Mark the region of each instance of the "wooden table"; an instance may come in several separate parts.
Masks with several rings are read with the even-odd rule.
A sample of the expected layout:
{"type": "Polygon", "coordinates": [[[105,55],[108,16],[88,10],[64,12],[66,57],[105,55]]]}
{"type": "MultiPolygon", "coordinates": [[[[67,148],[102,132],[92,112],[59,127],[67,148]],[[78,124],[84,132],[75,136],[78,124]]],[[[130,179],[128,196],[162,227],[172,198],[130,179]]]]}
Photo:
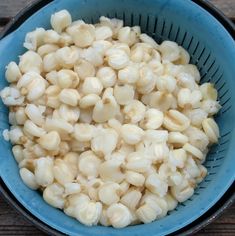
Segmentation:
{"type": "MultiPolygon", "coordinates": [[[[4,236],[9,235],[35,235],[33,236],[40,235],[46,235],[40,231],[34,226],[30,223],[26,221],[14,210],[0,197],[0,235],[4,236]]],[[[207,236],[211,235],[220,236],[235,236],[235,204],[232,205],[221,217],[211,224],[206,227],[195,235],[199,236],[203,235],[207,236]]],[[[34,0],[0,0],[0,31],[13,15],[14,16],[20,9],[34,0]]],[[[235,22],[235,0],[211,0],[211,2],[217,6],[221,10],[231,19],[235,22]]]]}

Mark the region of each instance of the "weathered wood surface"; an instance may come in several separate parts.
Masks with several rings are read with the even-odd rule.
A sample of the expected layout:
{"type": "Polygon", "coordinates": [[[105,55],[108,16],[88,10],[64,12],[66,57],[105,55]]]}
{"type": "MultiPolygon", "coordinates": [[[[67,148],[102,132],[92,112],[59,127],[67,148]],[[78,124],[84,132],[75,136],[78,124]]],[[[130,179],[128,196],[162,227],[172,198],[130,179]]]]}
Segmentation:
{"type": "MultiPolygon", "coordinates": [[[[14,210],[0,197],[0,235],[5,236],[9,235],[16,236],[14,235],[22,236],[26,235],[41,236],[45,235],[34,226],[28,222],[14,210]]],[[[211,236],[209,235],[218,236],[235,236],[235,204],[225,212],[216,221],[209,225],[199,232],[194,235],[198,236],[211,236]]],[[[0,32],[6,22],[28,4],[32,3],[35,0],[0,0],[0,32]]],[[[209,0],[216,6],[227,16],[231,19],[235,21],[235,0],[209,0]]]]}

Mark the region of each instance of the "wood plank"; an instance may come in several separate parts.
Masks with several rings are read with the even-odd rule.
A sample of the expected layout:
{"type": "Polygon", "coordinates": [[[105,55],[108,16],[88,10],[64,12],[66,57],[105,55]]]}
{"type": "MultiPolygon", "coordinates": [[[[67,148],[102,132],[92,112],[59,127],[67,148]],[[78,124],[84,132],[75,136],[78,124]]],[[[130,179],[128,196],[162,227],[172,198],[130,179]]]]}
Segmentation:
{"type": "Polygon", "coordinates": [[[0,18],[5,17],[12,17],[14,16],[22,9],[27,5],[35,1],[36,0],[1,0],[0,3],[0,18]]]}
{"type": "MultiPolygon", "coordinates": [[[[0,18],[5,17],[12,17],[15,15],[28,4],[33,2],[36,0],[1,0],[0,3],[0,18]]],[[[234,18],[235,16],[235,0],[208,0],[216,6],[221,10],[223,11],[225,15],[231,18],[234,18]]]]}
{"type": "Polygon", "coordinates": [[[34,226],[27,221],[20,215],[14,210],[0,197],[0,236],[11,235],[38,235],[45,236],[45,234],[40,231],[34,226]]]}
{"type": "Polygon", "coordinates": [[[235,20],[235,0],[208,0],[213,4],[225,14],[225,15],[233,20],[235,20]]]}

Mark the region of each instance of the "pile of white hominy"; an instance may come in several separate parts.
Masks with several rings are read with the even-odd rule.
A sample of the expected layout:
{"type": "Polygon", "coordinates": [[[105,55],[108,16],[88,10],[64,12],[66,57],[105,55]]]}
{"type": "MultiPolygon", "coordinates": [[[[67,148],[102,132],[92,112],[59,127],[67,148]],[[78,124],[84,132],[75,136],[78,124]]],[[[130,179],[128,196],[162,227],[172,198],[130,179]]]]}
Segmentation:
{"type": "Polygon", "coordinates": [[[199,85],[200,75],[196,67],[189,63],[190,57],[186,50],[174,42],[164,41],[159,45],[148,35],[142,34],[139,26],[123,27],[123,20],[100,17],[100,22],[94,25],[79,20],[72,22],[71,16],[67,10],[62,10],[51,16],[52,31],[38,28],[26,35],[24,47],[28,49],[19,59],[19,64],[10,62],[6,70],[6,78],[10,85],[1,91],[1,97],[4,104],[9,107],[10,130],[3,130],[3,137],[14,145],[12,150],[20,169],[20,175],[24,183],[32,189],[43,191],[43,197],[46,202],[56,208],[63,209],[66,214],[89,226],[98,224],[120,228],[131,224],[148,223],[163,217],[177,206],[178,202],[183,202],[192,196],[197,185],[208,173],[203,165],[209,146],[218,141],[219,129],[213,118],[220,108],[217,98],[217,91],[210,82],[199,85]]]}

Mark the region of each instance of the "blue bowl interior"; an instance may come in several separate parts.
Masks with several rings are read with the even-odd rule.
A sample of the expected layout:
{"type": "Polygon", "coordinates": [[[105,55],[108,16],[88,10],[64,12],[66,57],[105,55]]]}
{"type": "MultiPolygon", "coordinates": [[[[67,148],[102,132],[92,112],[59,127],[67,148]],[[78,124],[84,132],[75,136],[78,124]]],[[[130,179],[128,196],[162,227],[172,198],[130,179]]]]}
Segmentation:
{"type": "MultiPolygon", "coordinates": [[[[63,212],[52,207],[45,203],[39,193],[28,188],[22,182],[18,173],[18,167],[12,155],[10,144],[1,137],[0,144],[0,176],[14,196],[33,214],[45,223],[66,234],[73,235],[142,235],[147,232],[149,236],[156,235],[165,235],[175,231],[192,222],[204,213],[218,201],[234,180],[235,174],[234,168],[235,164],[234,154],[235,150],[235,140],[234,131],[235,109],[233,102],[235,98],[233,91],[235,87],[234,75],[235,71],[235,47],[233,39],[218,21],[206,11],[194,3],[188,0],[175,1],[171,0],[134,0],[104,0],[100,1],[96,0],[56,0],[46,6],[32,16],[14,32],[0,42],[0,77],[0,89],[7,85],[4,77],[5,67],[11,60],[18,61],[18,56],[26,51],[22,46],[26,33],[38,27],[50,28],[50,15],[56,11],[63,9],[69,10],[74,20],[81,19],[92,23],[97,21],[101,15],[123,19],[126,25],[140,25],[142,30],[160,42],[167,39],[175,41],[189,51],[192,63],[198,65],[202,78],[202,82],[212,81],[219,93],[219,98],[222,108],[216,119],[220,127],[221,137],[217,146],[212,147],[208,155],[205,165],[208,169],[209,174],[196,190],[194,195],[187,201],[181,204],[164,218],[147,225],[130,226],[123,229],[116,229],[101,226],[87,227],[67,216],[63,212]]],[[[8,120],[8,109],[0,102],[0,132],[9,127],[8,120]]]]}

